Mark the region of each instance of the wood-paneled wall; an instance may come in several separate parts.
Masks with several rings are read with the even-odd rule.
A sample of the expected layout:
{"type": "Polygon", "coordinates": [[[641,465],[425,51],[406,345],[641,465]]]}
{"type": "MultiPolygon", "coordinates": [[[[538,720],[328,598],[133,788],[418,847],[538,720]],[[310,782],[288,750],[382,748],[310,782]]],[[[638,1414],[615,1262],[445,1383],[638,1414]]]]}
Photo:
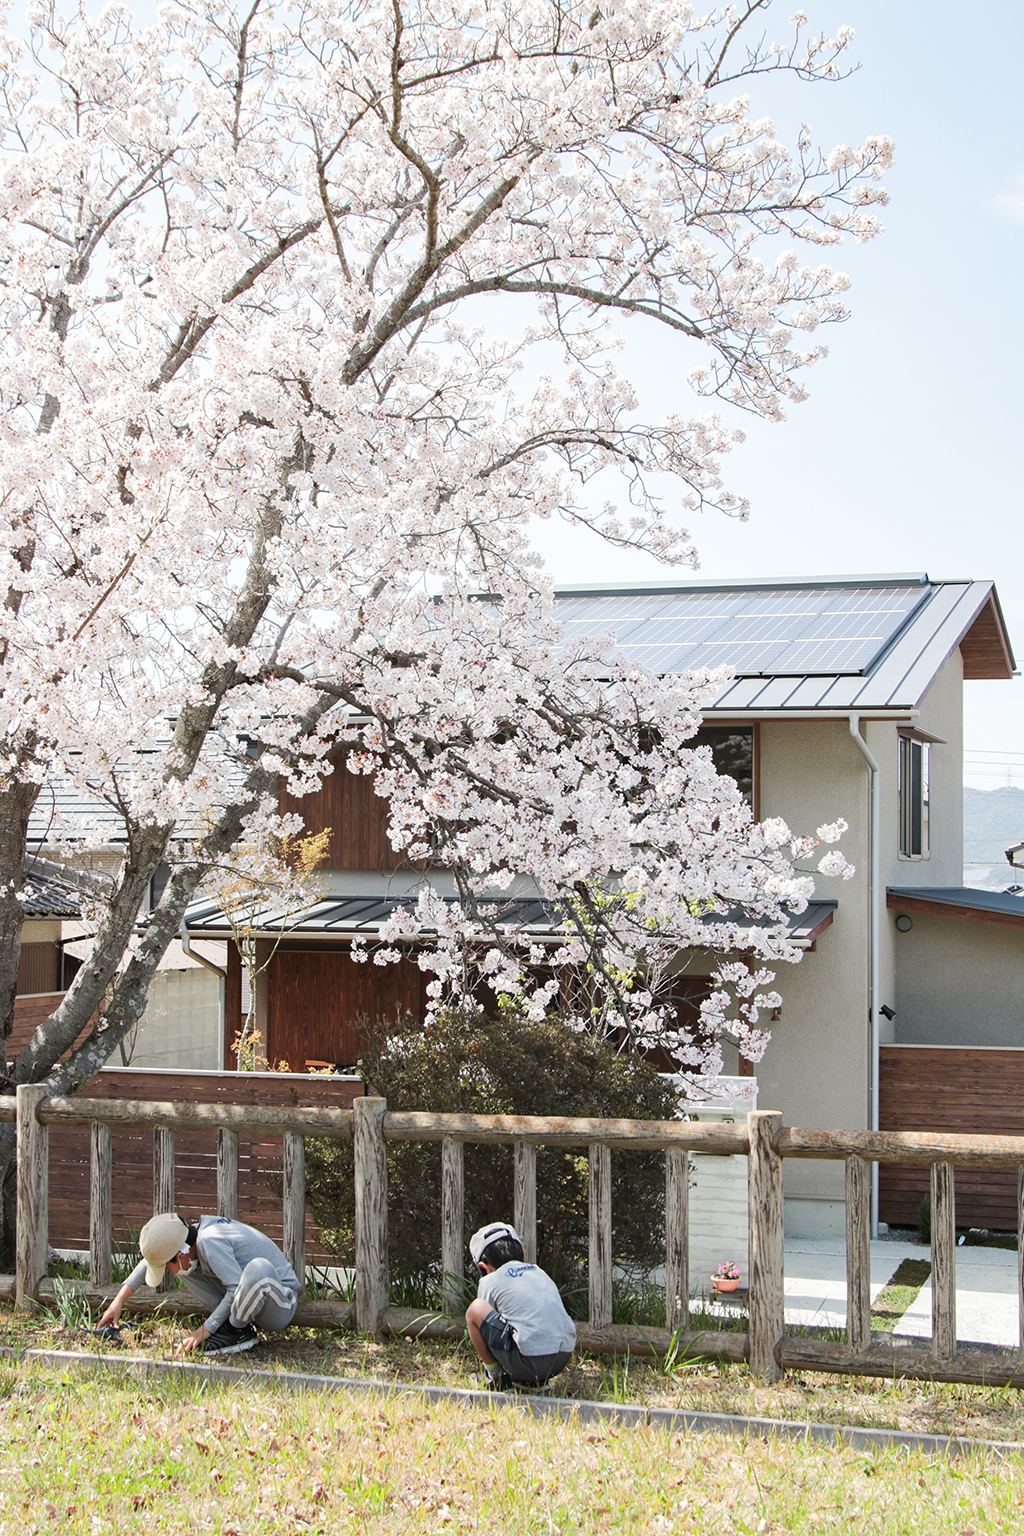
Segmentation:
{"type": "Polygon", "coordinates": [[[334,759],[334,770],[315,793],[299,798],[290,795],[282,784],[279,794],[279,813],[301,815],[308,833],[317,833],[329,827],[332,838],[325,866],[334,869],[389,870],[401,867],[406,861],[393,849],[387,836],[387,802],[373,793],[373,777],[348,772],[343,755],[334,759]]]}
{"type": "MultiPolygon", "coordinates": [[[[883,1045],[880,1052],[879,1124],[882,1130],[917,1131],[1024,1136],[1024,1050],[937,1048],[883,1045]]],[[[1011,1231],[1017,1228],[1016,1174],[1010,1173],[975,1173],[958,1168],[955,1175],[956,1227],[1011,1231]]],[[[917,1204],[929,1190],[928,1168],[881,1166],[879,1176],[879,1216],[882,1221],[901,1226],[915,1225],[917,1204]]]]}
{"type": "MultiPolygon", "coordinates": [[[[7,1043],[8,1060],[15,1060],[34,1033],[39,1024],[53,1013],[65,995],[63,991],[51,991],[43,994],[16,998],[12,1033],[7,1043]]],[[[75,1046],[84,1039],[92,1025],[91,1020],[76,1039],[75,1046]]]]}
{"type": "Polygon", "coordinates": [[[425,1011],[425,976],[411,959],[384,967],[352,963],[347,949],[321,950],[282,946],[272,959],[269,973],[268,1000],[267,1057],[273,1063],[286,1060],[294,1071],[303,1071],[308,1060],[319,1060],[346,1067],[354,1066],[360,1050],[358,1027],[361,1018],[391,1017],[397,1011],[422,1019],[425,1011]]]}
{"type": "MultiPolygon", "coordinates": [[[[273,1074],[185,1073],[123,1069],[103,1071],[81,1091],[86,1097],[254,1104],[332,1105],[347,1109],[364,1090],[362,1082],[326,1076],[311,1078],[273,1074]]],[[[87,1249],[89,1237],[89,1179],[90,1137],[88,1128],[51,1126],[49,1136],[49,1177],[50,1245],[59,1248],[87,1249]]],[[[153,1213],[152,1130],[114,1130],[112,1206],[115,1247],[137,1242],[138,1231],[153,1213]]],[[[283,1236],[280,1184],[283,1139],[239,1136],[239,1218],[268,1234],[280,1247],[283,1236]]],[[[192,1218],[217,1211],[216,1171],[217,1133],[178,1131],[175,1136],[175,1206],[183,1217],[192,1218]]],[[[306,1252],[314,1263],[326,1256],[307,1214],[306,1252]]]]}
{"type": "Polygon", "coordinates": [[[61,988],[61,953],[59,945],[51,941],[37,943],[23,943],[20,950],[17,986],[17,995],[51,993],[61,988]]]}

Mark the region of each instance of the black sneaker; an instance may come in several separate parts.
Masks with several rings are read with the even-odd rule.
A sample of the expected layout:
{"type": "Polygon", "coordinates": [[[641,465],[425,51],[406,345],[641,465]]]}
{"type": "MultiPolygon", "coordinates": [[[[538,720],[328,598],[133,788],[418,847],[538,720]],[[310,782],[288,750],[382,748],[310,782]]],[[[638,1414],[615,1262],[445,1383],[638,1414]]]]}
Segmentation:
{"type": "Polygon", "coordinates": [[[504,1371],[495,1379],[485,1374],[484,1383],[486,1391],[500,1391],[505,1392],[519,1390],[520,1384],[504,1371]]]}
{"type": "Polygon", "coordinates": [[[260,1341],[255,1325],[249,1324],[237,1329],[229,1321],[225,1321],[218,1330],[200,1344],[199,1352],[203,1354],[216,1355],[239,1353],[253,1348],[260,1341]]]}

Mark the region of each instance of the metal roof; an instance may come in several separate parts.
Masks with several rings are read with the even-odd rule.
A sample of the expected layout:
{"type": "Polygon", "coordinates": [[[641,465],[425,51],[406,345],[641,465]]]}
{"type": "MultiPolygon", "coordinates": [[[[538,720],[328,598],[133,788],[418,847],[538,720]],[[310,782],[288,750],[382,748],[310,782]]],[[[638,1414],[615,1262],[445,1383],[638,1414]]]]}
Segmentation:
{"type": "MultiPolygon", "coordinates": [[[[252,913],[246,924],[255,934],[339,940],[357,936],[373,937],[397,909],[409,909],[411,900],[370,895],[325,897],[300,914],[286,915],[270,906],[252,913]]],[[[552,920],[552,905],[537,898],[498,898],[480,903],[491,908],[494,919],[525,930],[536,936],[560,937],[562,926],[552,920]]],[[[810,943],[832,920],[838,902],[832,900],[811,902],[803,913],[790,916],[788,938],[796,944],[810,943]]],[[[189,937],[230,937],[231,929],[218,903],[198,902],[188,908],[184,918],[189,937]]],[[[751,928],[755,921],[739,911],[707,915],[705,923],[727,922],[751,928]]],[[[453,905],[458,898],[445,896],[446,905],[453,905]]]]}
{"type": "Polygon", "coordinates": [[[923,910],[948,909],[949,916],[971,916],[980,921],[988,921],[1011,926],[1024,925],[1024,888],[1016,888],[999,891],[967,887],[887,887],[887,907],[923,910]]]}
{"type": "Polygon", "coordinates": [[[905,575],[726,584],[694,583],[560,589],[556,594],[556,615],[571,637],[593,637],[612,631],[624,656],[661,675],[728,665],[737,673],[705,713],[715,715],[818,712],[903,712],[916,708],[949,654],[964,641],[978,654],[971,676],[1010,677],[1015,667],[992,582],[932,582],[925,573],[905,575]]]}

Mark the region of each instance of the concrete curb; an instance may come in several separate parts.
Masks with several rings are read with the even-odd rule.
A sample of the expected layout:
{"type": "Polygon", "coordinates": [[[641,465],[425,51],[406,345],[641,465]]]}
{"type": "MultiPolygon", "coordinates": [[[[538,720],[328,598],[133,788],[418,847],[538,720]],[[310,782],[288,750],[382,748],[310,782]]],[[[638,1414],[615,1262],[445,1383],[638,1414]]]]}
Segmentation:
{"type": "Polygon", "coordinates": [[[619,1427],[660,1429],[670,1434],[715,1433],[741,1439],[783,1439],[867,1451],[904,1450],[949,1457],[983,1454],[1001,1459],[1024,1454],[1024,1443],[980,1440],[840,1425],[603,1403],[530,1394],[503,1393],[286,1372],[263,1371],[243,1367],[74,1352],[0,1348],[0,1358],[55,1366],[63,1370],[104,1371],[132,1379],[174,1376],[241,1386],[275,1386],[291,1392],[339,1393],[385,1397],[413,1394],[426,1403],[449,1403],[478,1410],[497,1406],[513,1408],[537,1419],[552,1417],[584,1424],[607,1424],[619,1427]]]}

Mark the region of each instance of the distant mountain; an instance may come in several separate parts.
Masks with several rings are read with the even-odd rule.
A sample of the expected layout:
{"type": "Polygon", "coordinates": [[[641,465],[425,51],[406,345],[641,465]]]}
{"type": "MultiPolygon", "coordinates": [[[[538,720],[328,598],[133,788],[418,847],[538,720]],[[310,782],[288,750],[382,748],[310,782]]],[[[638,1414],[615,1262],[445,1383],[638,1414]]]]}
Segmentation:
{"type": "Polygon", "coordinates": [[[1005,871],[1008,884],[1013,878],[1005,858],[1005,849],[1024,841],[1024,787],[1008,786],[986,791],[964,786],[964,864],[991,864],[1005,871]]]}

